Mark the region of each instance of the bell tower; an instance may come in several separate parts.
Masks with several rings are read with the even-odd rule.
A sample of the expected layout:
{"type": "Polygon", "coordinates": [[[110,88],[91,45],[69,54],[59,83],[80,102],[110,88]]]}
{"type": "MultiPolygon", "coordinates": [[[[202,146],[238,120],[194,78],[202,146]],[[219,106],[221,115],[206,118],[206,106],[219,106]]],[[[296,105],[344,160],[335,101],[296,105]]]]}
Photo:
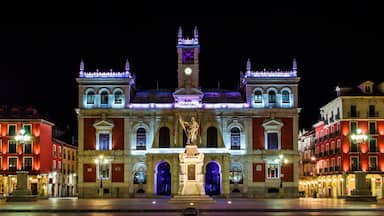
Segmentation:
{"type": "Polygon", "coordinates": [[[178,88],[199,88],[199,53],[200,47],[198,39],[198,31],[196,26],[194,29],[192,38],[187,37],[183,37],[182,27],[179,27],[178,34],[177,50],[178,56],[178,88]]]}

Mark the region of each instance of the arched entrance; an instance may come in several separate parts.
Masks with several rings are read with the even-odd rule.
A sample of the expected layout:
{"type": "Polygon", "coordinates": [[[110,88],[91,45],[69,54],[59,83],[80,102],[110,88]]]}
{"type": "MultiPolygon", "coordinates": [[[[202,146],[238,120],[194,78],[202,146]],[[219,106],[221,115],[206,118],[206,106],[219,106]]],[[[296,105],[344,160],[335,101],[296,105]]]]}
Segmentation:
{"type": "Polygon", "coordinates": [[[171,177],[170,166],[167,162],[163,161],[158,164],[156,172],[156,189],[157,195],[170,195],[171,193],[171,177]]]}
{"type": "Polygon", "coordinates": [[[210,162],[206,165],[205,184],[205,191],[207,195],[220,195],[221,189],[221,184],[220,165],[215,162],[210,162]]]}

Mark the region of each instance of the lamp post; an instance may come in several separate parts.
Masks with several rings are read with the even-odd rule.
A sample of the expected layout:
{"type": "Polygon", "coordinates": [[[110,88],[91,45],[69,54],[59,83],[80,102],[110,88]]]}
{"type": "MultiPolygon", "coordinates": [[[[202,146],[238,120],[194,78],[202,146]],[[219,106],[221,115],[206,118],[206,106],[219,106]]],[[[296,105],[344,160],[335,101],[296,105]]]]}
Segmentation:
{"type": "Polygon", "coordinates": [[[103,188],[103,177],[102,173],[103,173],[101,165],[105,163],[106,163],[106,158],[105,160],[104,155],[99,155],[99,157],[95,159],[95,163],[99,166],[98,171],[99,169],[99,177],[100,181],[99,190],[99,195],[102,196],[103,196],[103,191],[104,193],[103,188]]]}
{"type": "Polygon", "coordinates": [[[279,176],[280,182],[280,188],[279,193],[280,191],[280,197],[283,197],[284,196],[283,181],[284,174],[282,174],[282,168],[283,164],[287,164],[289,162],[288,159],[287,160],[283,154],[280,154],[278,158],[278,159],[274,160],[279,163],[280,167],[280,178],[279,176]]]}
{"type": "MultiPolygon", "coordinates": [[[[23,154],[24,150],[22,147],[22,152],[21,156],[22,158],[21,169],[16,171],[17,177],[17,183],[16,188],[13,192],[12,196],[7,197],[7,201],[37,201],[36,196],[33,196],[30,190],[28,189],[27,184],[28,171],[26,170],[25,170],[23,154]]],[[[15,140],[22,146],[27,142],[31,140],[31,136],[27,134],[26,134],[24,129],[21,129],[18,135],[16,137],[15,135],[15,140]]]]}

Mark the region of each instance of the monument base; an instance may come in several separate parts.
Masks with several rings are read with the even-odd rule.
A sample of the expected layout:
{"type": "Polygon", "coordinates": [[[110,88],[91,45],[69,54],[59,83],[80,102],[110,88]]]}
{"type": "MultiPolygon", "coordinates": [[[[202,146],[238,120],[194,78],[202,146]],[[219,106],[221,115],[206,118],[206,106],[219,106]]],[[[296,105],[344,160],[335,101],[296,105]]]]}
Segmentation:
{"type": "Polygon", "coordinates": [[[356,189],[352,191],[350,196],[346,196],[345,199],[347,201],[361,201],[376,202],[377,200],[376,196],[372,196],[370,191],[366,182],[366,173],[360,171],[356,171],[358,172],[355,172],[355,177],[356,189]]]}
{"type": "Polygon", "coordinates": [[[168,203],[175,204],[191,204],[189,203],[198,204],[214,204],[217,202],[209,196],[207,195],[199,195],[195,196],[189,195],[176,195],[168,201],[168,203]]]}
{"type": "Polygon", "coordinates": [[[16,190],[14,190],[11,196],[7,196],[6,199],[7,202],[14,202],[12,201],[18,202],[33,201],[37,201],[37,195],[32,195],[31,191],[27,189],[27,181],[28,171],[17,171],[17,181],[16,190]]]}

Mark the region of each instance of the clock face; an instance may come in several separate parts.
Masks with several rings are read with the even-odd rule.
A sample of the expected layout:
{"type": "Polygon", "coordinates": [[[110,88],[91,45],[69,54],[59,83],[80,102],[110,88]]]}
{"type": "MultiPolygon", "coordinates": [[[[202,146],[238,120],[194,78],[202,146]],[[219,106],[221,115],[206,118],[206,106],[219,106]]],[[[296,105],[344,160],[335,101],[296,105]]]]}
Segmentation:
{"type": "Polygon", "coordinates": [[[193,70],[189,67],[186,67],[184,70],[185,75],[189,76],[190,74],[191,76],[192,71],[193,70]]]}

